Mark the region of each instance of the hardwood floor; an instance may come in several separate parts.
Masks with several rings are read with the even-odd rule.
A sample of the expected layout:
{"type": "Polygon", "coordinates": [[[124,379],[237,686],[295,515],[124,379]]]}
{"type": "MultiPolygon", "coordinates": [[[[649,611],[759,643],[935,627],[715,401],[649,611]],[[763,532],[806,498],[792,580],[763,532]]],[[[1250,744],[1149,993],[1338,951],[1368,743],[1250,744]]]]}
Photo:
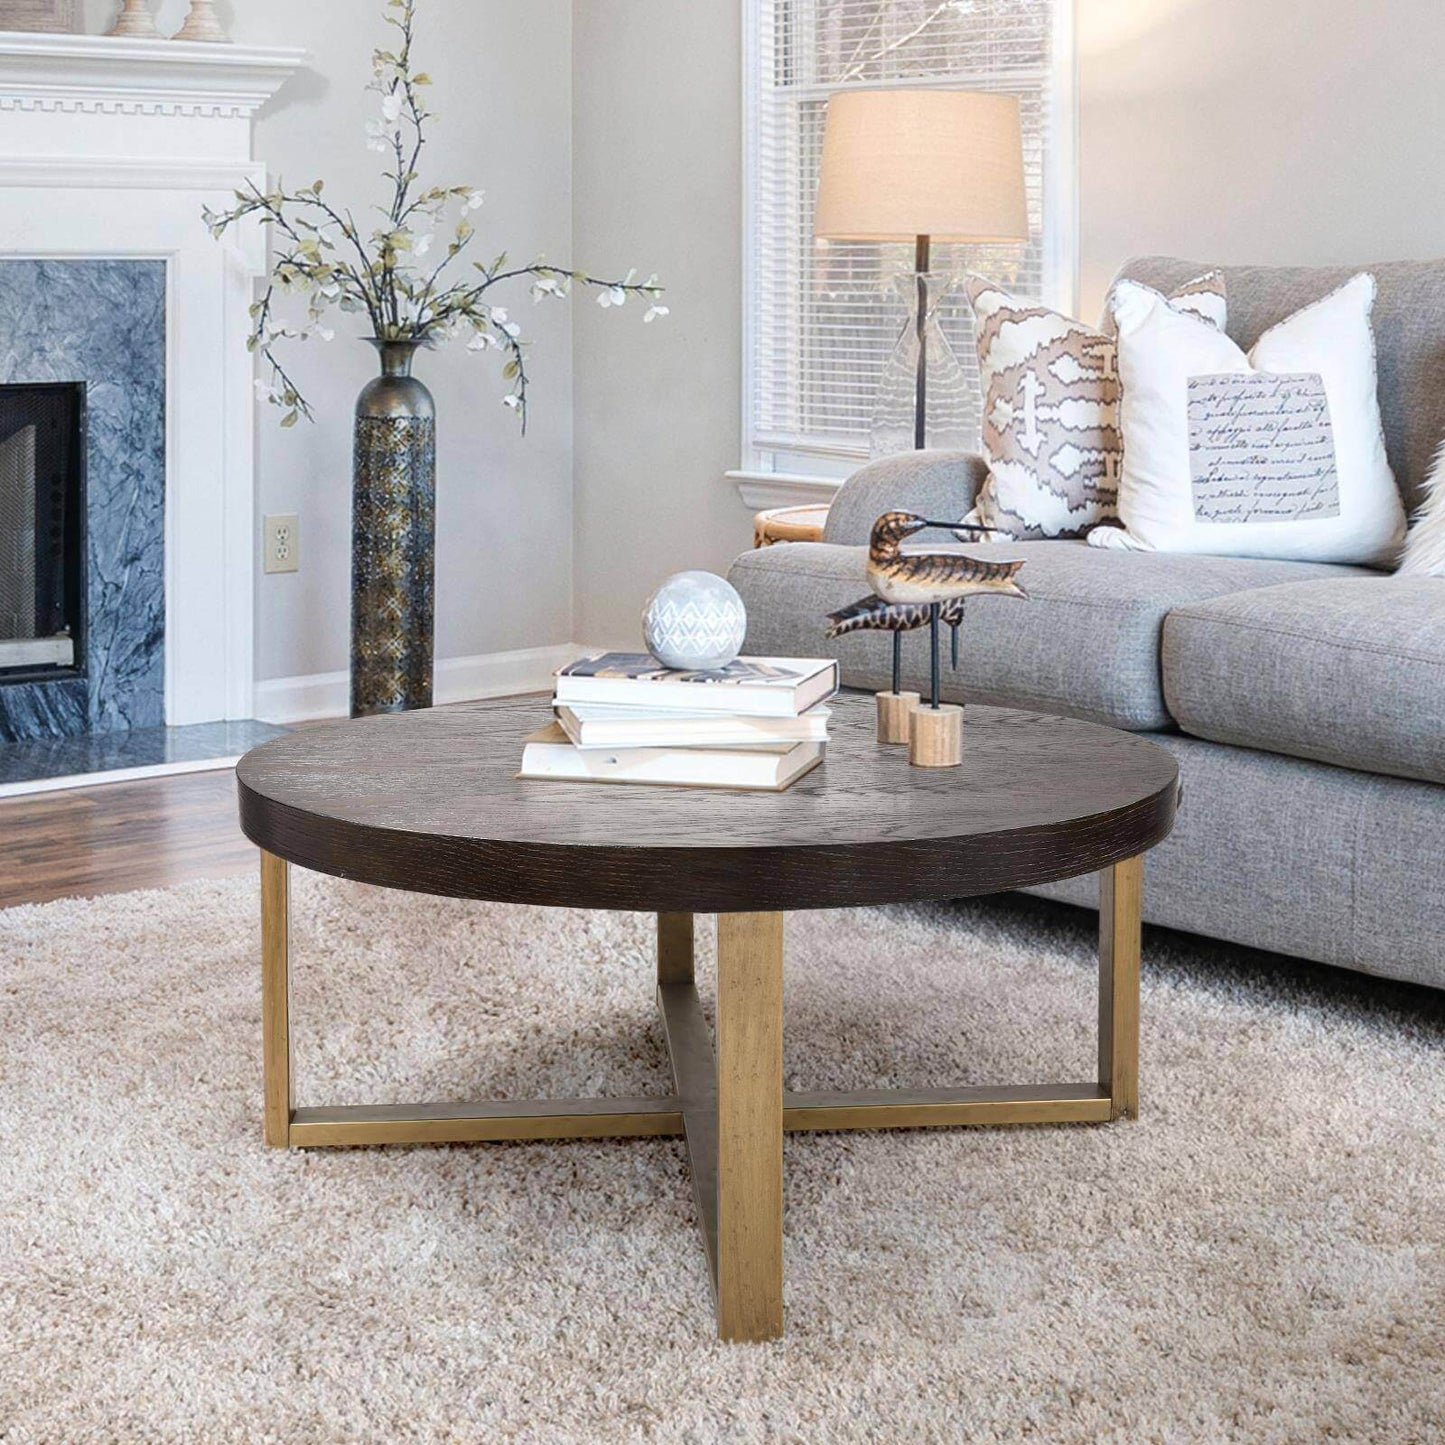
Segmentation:
{"type": "MultiPolygon", "coordinates": [[[[0,907],[168,886],[193,879],[259,875],[258,851],[239,830],[233,769],[113,784],[0,800],[0,907]]],[[[300,728],[319,726],[333,719],[293,724],[300,728]]]]}
{"type": "Polygon", "coordinates": [[[235,876],[257,871],[257,852],[238,827],[233,769],[114,784],[0,801],[0,906],[165,886],[193,879],[235,876]]]}

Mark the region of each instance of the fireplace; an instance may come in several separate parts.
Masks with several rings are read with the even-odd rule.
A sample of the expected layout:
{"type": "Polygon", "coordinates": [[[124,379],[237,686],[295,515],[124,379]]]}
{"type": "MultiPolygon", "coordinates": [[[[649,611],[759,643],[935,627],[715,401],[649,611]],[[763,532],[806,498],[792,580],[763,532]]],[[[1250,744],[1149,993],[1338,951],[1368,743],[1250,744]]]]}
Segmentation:
{"type": "Polygon", "coordinates": [[[166,717],[167,262],[147,259],[12,259],[0,257],[0,423],[0,744],[162,726],[166,717]]]}
{"type": "Polygon", "coordinates": [[[91,36],[0,32],[0,497],[0,748],[110,744],[124,733],[253,717],[256,550],[253,360],[245,348],[255,277],[264,272],[267,242],[260,226],[241,229],[217,244],[201,220],[202,209],[226,205],[237,189],[268,184],[266,168],[252,154],[252,118],[306,59],[299,50],[91,36]],[[55,405],[75,404],[69,457],[41,455],[46,422],[13,414],[23,390],[35,404],[43,386],[55,405]],[[33,441],[37,469],[53,480],[32,491],[27,485],[33,441]]]}
{"type": "Polygon", "coordinates": [[[84,578],[84,387],[74,383],[0,385],[0,686],[83,672],[84,578]]]}

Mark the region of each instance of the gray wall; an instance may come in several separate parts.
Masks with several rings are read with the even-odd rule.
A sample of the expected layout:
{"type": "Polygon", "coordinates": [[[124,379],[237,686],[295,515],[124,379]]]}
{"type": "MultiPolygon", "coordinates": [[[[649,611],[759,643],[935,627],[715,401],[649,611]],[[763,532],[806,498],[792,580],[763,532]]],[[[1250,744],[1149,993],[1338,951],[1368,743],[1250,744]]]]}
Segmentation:
{"type": "MultiPolygon", "coordinates": [[[[437,657],[443,659],[542,646],[570,639],[572,610],[572,346],[570,306],[557,303],[534,308],[525,287],[508,298],[533,345],[529,358],[533,406],[526,439],[499,400],[506,390],[495,354],[477,356],[458,344],[419,358],[417,371],[439,403],[437,657]]],[[[571,252],[572,0],[426,0],[419,6],[418,65],[434,77],[432,141],[424,158],[424,181],[485,187],[487,205],[477,214],[476,255],[487,261],[503,248],[518,259],[566,259],[571,252]]],[[[289,367],[315,409],[318,421],[281,432],[272,408],[258,408],[256,671],[257,680],[341,671],[349,664],[350,412],[375,363],[357,318],[342,317],[335,342],[290,347],[289,367]],[[298,513],[302,563],[296,575],[260,575],[260,514],[298,513]]],[[[382,194],[385,157],[366,149],[364,129],[380,101],[368,91],[371,51],[395,36],[383,22],[386,0],[219,0],[218,10],[238,43],[303,47],[311,53],[311,72],[294,77],[257,120],[254,153],[291,184],[326,179],[329,198],[353,202],[358,215],[382,194]]],[[[101,33],[119,10],[117,0],[83,0],[86,29],[101,33]]],[[[172,34],[186,16],[187,0],[152,0],[161,32],[172,34]]]]}
{"type": "MultiPolygon", "coordinates": [[[[436,394],[439,410],[437,656],[445,659],[567,641],[571,630],[571,318],[567,305],[533,306],[524,287],[509,299],[534,346],[530,356],[533,410],[525,440],[500,400],[504,391],[495,354],[472,354],[459,344],[419,358],[417,372],[436,394]]],[[[421,6],[418,63],[433,75],[434,142],[425,158],[426,179],[485,187],[488,201],[477,215],[477,257],[487,261],[504,247],[516,258],[565,257],[571,249],[571,4],[566,0],[428,0],[421,6]]],[[[298,575],[258,577],[257,676],[261,679],[344,669],[348,654],[350,416],[356,393],[374,369],[371,348],[341,336],[293,348],[296,375],[316,409],[319,424],[281,432],[267,407],[259,419],[259,509],[300,514],[302,565],[298,575]]],[[[366,149],[363,131],[379,100],[366,90],[372,49],[393,33],[381,23],[382,0],[248,0],[236,8],[236,39],[307,47],[317,68],[265,112],[257,127],[256,154],[291,182],[325,178],[332,197],[378,196],[383,157],[366,149]]]]}
{"type": "Polygon", "coordinates": [[[579,307],[575,324],[575,637],[584,642],[638,646],[640,611],[650,588],[670,572],[698,566],[720,571],[750,540],[748,516],[722,474],[739,464],[741,332],[741,45],[739,0],[581,0],[574,18],[574,232],[577,255],[592,266],[655,268],[667,286],[671,316],[645,328],[593,306],[579,307]]]}
{"type": "Polygon", "coordinates": [[[1445,167],[1439,158],[1445,111],[1439,64],[1445,53],[1445,6],[1434,0],[1182,0],[1078,0],[1081,113],[1081,300],[1086,316],[1097,310],[1115,267],[1129,255],[1158,251],[1227,262],[1350,263],[1445,254],[1445,167]]]}
{"type": "MultiPolygon", "coordinates": [[[[573,309],[519,305],[516,313],[536,340],[533,426],[524,442],[500,406],[494,361],[454,351],[425,357],[420,369],[442,404],[438,657],[463,656],[567,641],[633,643],[644,596],[668,572],[695,565],[720,570],[751,538],[747,511],[723,473],[739,464],[741,335],[740,0],[425,0],[422,46],[441,120],[431,158],[435,175],[486,186],[483,237],[523,257],[539,250],[598,268],[654,267],[668,284],[673,316],[648,328],[580,297],[573,309]]],[[[1225,261],[1361,262],[1445,252],[1445,167],[1437,159],[1445,109],[1437,62],[1445,50],[1445,4],[1419,0],[1078,0],[1081,131],[1081,312],[1096,314],[1110,274],[1130,254],[1160,250],[1225,261]]],[[[340,340],[295,360],[323,420],[280,434],[269,414],[259,419],[261,508],[302,514],[301,574],[258,579],[259,678],[338,670],[346,666],[349,407],[370,366],[362,346],[340,340]]],[[[362,145],[369,52],[382,33],[379,0],[248,0],[221,5],[242,41],[308,46],[318,68],[258,124],[258,154],[291,179],[326,177],[334,193],[366,194],[380,159],[362,145]]],[[[162,0],[162,25],[178,24],[186,0],[162,0]]],[[[115,5],[89,0],[97,17],[115,5]]]]}

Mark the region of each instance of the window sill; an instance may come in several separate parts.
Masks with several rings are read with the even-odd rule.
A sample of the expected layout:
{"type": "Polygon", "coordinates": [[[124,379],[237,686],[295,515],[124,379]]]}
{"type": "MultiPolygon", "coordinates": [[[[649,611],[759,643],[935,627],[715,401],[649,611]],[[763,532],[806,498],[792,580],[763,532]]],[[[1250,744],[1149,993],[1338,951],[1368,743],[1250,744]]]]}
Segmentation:
{"type": "Polygon", "coordinates": [[[726,473],[726,479],[735,486],[744,504],[753,512],[775,507],[798,505],[827,505],[842,485],[842,479],[794,474],[734,470],[726,473]]]}

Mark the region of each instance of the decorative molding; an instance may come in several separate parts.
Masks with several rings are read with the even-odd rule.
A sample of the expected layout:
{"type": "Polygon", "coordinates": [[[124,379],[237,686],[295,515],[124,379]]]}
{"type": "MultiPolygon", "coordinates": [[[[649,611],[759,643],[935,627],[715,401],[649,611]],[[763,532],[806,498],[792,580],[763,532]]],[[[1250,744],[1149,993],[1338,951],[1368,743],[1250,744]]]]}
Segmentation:
{"type": "Polygon", "coordinates": [[[0,112],[201,117],[220,119],[247,119],[257,107],[237,101],[154,100],[71,94],[65,95],[12,95],[0,95],[0,112]]]}
{"type": "Polygon", "coordinates": [[[60,156],[22,157],[0,155],[0,187],[141,189],[145,190],[232,191],[251,181],[263,184],[267,173],[262,163],[239,159],[104,159],[60,156]]]}
{"type": "MultiPolygon", "coordinates": [[[[576,644],[567,643],[538,648],[439,660],[435,663],[434,702],[439,705],[552,690],[554,671],[588,650],[576,644]]],[[[345,671],[263,680],[255,686],[256,719],[275,724],[289,724],[346,717],[349,709],[349,674],[345,671]]]]}
{"type": "Polygon", "coordinates": [[[744,504],[753,512],[780,506],[828,504],[843,484],[842,479],[779,473],[766,473],[743,470],[726,472],[726,479],[734,484],[744,504]]]}
{"type": "Polygon", "coordinates": [[[0,111],[141,116],[171,115],[215,119],[249,119],[309,57],[303,49],[226,46],[159,39],[0,32],[0,111]]]}

